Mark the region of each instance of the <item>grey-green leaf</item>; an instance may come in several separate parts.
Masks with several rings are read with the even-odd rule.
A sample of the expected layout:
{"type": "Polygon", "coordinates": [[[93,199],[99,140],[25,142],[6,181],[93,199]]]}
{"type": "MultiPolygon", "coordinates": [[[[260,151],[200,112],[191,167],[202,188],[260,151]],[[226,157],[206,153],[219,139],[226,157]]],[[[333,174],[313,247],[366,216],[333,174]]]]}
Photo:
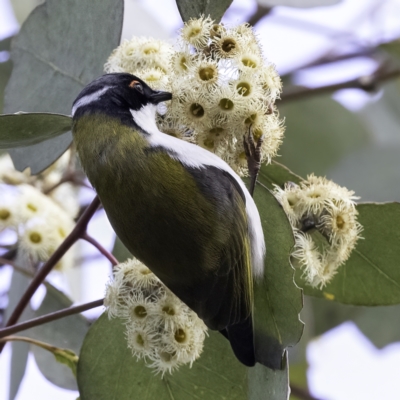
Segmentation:
{"type": "Polygon", "coordinates": [[[285,352],[282,365],[282,369],[278,370],[273,370],[265,367],[260,364],[256,364],[256,366],[248,369],[248,400],[285,400],[289,398],[289,387],[288,364],[287,353],[285,352]]]}
{"type": "Polygon", "coordinates": [[[217,332],[210,332],[210,336],[206,338],[204,350],[200,358],[194,362],[193,367],[184,366],[171,375],[166,374],[162,380],[160,375],[155,376],[151,369],[146,366],[143,361],[136,361],[128,348],[124,332],[125,328],[120,319],[109,320],[105,313],[91,327],[82,347],[78,364],[77,377],[81,400],[108,400],[113,398],[118,400],[143,399],[172,400],[211,399],[248,400],[247,368],[237,361],[227,340],[217,332]]]}
{"type": "Polygon", "coordinates": [[[13,160],[14,166],[18,171],[23,171],[28,167],[30,168],[31,174],[37,174],[45,169],[55,161],[70,147],[72,140],[72,132],[68,132],[56,137],[45,141],[45,142],[32,145],[28,147],[22,147],[10,149],[9,152],[13,160]]]}
{"type": "MultiPolygon", "coordinates": [[[[26,336],[36,340],[43,341],[63,349],[69,349],[78,355],[86,333],[89,329],[89,323],[82,315],[78,314],[67,317],[42,325],[36,327],[21,333],[22,336],[26,336]]],[[[32,349],[38,367],[44,376],[52,383],[65,389],[76,390],[77,388],[76,380],[70,368],[73,364],[64,365],[55,362],[53,354],[37,346],[33,346],[32,349]]],[[[47,293],[41,305],[36,312],[37,316],[44,315],[71,306],[72,302],[67,296],[55,288],[51,285],[46,283],[47,293]]],[[[59,354],[61,360],[68,361],[65,354],[59,354]]]]}
{"type": "Polygon", "coordinates": [[[258,3],[263,6],[273,7],[276,6],[281,6],[299,8],[308,8],[326,6],[333,5],[342,1],[340,0],[257,0],[258,3]]]}
{"type": "Polygon", "coordinates": [[[274,161],[270,164],[266,165],[266,164],[262,165],[260,170],[258,179],[265,185],[268,189],[273,190],[275,185],[283,187],[285,183],[289,182],[293,182],[297,184],[303,179],[291,171],[284,165],[274,161]]]}
{"type": "MultiPolygon", "coordinates": [[[[11,367],[9,391],[9,400],[13,400],[17,394],[25,372],[29,351],[29,344],[18,342],[13,342],[11,345],[12,352],[10,369],[11,367]]],[[[30,282],[30,278],[23,274],[15,270],[14,270],[12,274],[11,284],[9,290],[8,303],[4,317],[7,321],[11,314],[30,282]]],[[[16,264],[29,270],[30,264],[28,259],[19,251],[15,260],[16,264]]],[[[23,313],[20,319],[22,321],[33,318],[34,314],[30,306],[28,306],[23,313]]]]}
{"type": "Polygon", "coordinates": [[[318,96],[285,103],[284,98],[285,90],[282,96],[283,104],[278,104],[280,115],[285,118],[285,139],[279,152],[282,156],[279,160],[300,175],[304,176],[312,172],[318,175],[325,175],[329,168],[333,166],[345,156],[369,141],[367,130],[358,116],[346,109],[328,96],[318,96]]]}
{"type": "Polygon", "coordinates": [[[372,306],[396,304],[400,304],[400,253],[397,248],[400,241],[400,203],[366,203],[356,206],[359,213],[358,219],[364,228],[362,235],[364,239],[359,240],[355,249],[346,263],[340,267],[338,272],[330,283],[321,290],[307,286],[302,279],[300,270],[296,275],[296,282],[303,287],[306,294],[324,298],[348,304],[372,306]]]}
{"type": "Polygon", "coordinates": [[[18,113],[14,114],[0,115],[0,149],[4,149],[16,147],[21,147],[36,144],[48,139],[56,137],[71,130],[72,120],[70,116],[60,114],[40,113],[18,113]]]}
{"type": "MultiPolygon", "coordinates": [[[[11,54],[14,65],[12,74],[6,90],[5,113],[13,113],[18,111],[33,112],[47,112],[63,114],[70,114],[72,103],[84,86],[103,73],[103,65],[114,48],[119,44],[123,18],[123,0],[103,0],[95,3],[89,0],[72,0],[66,1],[48,0],[33,11],[24,23],[18,36],[13,40],[11,54]]],[[[42,153],[47,155],[46,166],[58,158],[59,152],[55,153],[53,159],[51,155],[55,148],[65,149],[65,136],[60,136],[50,144],[46,141],[40,145],[42,153]]],[[[29,166],[35,162],[38,153],[31,154],[29,147],[19,152],[10,152],[14,161],[24,159],[29,166]]]]}
{"type": "Polygon", "coordinates": [[[303,305],[302,298],[302,292],[294,282],[294,270],[290,263],[290,254],[294,245],[294,240],[292,230],[286,215],[279,203],[264,184],[264,179],[261,175],[254,194],[254,198],[260,214],[265,238],[266,248],[265,272],[262,280],[255,284],[255,301],[254,320],[256,353],[259,359],[265,360],[266,365],[279,370],[282,366],[282,359],[284,351],[288,346],[293,346],[300,340],[304,326],[298,317],[303,305]]]}
{"type": "Polygon", "coordinates": [[[193,18],[197,18],[202,15],[206,16],[210,15],[213,20],[218,23],[232,2],[232,0],[176,0],[177,6],[183,21],[186,22],[193,18]]]}

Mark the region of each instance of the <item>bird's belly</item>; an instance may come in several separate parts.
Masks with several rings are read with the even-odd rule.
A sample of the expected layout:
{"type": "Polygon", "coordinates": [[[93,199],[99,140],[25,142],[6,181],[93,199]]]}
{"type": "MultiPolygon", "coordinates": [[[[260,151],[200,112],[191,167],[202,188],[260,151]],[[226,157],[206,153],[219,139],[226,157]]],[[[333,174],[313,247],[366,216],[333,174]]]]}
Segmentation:
{"type": "Polygon", "coordinates": [[[162,281],[167,282],[173,275],[175,283],[189,285],[201,278],[205,272],[218,267],[217,250],[213,241],[219,233],[212,214],[216,212],[204,199],[194,184],[185,180],[185,172],[179,169],[168,173],[158,174],[151,168],[145,168],[138,171],[132,171],[121,179],[115,179],[112,186],[108,185],[105,192],[98,191],[99,195],[112,226],[121,240],[131,253],[147,265],[162,281]]]}

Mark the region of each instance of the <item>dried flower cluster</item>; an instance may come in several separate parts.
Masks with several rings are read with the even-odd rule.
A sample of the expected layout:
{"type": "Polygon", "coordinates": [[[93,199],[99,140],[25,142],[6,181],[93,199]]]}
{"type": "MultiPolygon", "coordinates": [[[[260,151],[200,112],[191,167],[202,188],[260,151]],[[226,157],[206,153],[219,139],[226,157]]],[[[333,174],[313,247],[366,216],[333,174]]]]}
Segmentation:
{"type": "Polygon", "coordinates": [[[229,28],[221,24],[214,24],[211,18],[190,19],[181,30],[177,50],[163,41],[147,38],[134,38],[129,41],[125,41],[112,53],[105,66],[105,72],[127,72],[137,75],[154,88],[171,91],[174,97],[162,114],[158,115],[158,124],[160,131],[197,144],[221,157],[237,172],[242,176],[247,175],[247,162],[243,144],[244,135],[251,131],[256,143],[262,137],[261,162],[269,161],[276,155],[283,136],[283,128],[274,104],[281,91],[281,81],[273,65],[267,63],[263,58],[261,47],[251,27],[245,24],[229,28]]]}
{"type": "MultiPolygon", "coordinates": [[[[18,243],[18,248],[28,255],[33,263],[47,261],[52,254],[74,227],[74,219],[79,209],[79,205],[72,187],[64,184],[56,188],[47,195],[41,192],[60,180],[65,161],[70,156],[66,155],[38,178],[31,177],[29,172],[21,173],[15,170],[8,155],[0,157],[0,190],[2,194],[0,201],[0,232],[10,230],[16,232],[18,243]]],[[[61,269],[68,268],[72,263],[72,253],[68,252],[55,268],[61,269]]]]}
{"type": "Polygon", "coordinates": [[[303,268],[306,281],[313,286],[322,287],[333,278],[339,267],[348,259],[360,236],[362,227],[357,220],[357,212],[354,201],[359,197],[354,196],[354,192],[338,185],[324,178],[310,175],[298,185],[288,182],[283,189],[276,186],[274,192],[286,213],[294,229],[295,235],[295,249],[292,256],[303,268]],[[317,240],[319,236],[322,240],[317,240]]]}
{"type": "Polygon", "coordinates": [[[145,363],[163,376],[165,372],[171,373],[181,365],[186,364],[192,364],[201,354],[207,329],[202,320],[170,291],[165,286],[146,266],[136,259],[132,259],[117,265],[114,269],[114,276],[107,286],[104,304],[107,308],[109,318],[118,317],[123,319],[125,323],[128,346],[137,359],[144,359],[145,363]]]}

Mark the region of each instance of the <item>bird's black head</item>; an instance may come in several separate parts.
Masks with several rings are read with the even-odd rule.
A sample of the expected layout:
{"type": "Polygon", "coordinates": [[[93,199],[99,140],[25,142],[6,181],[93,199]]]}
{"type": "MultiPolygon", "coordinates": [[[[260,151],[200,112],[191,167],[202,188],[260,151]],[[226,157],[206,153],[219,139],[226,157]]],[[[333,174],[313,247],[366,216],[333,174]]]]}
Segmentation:
{"type": "Polygon", "coordinates": [[[72,115],[74,119],[88,113],[105,113],[109,115],[121,118],[122,122],[131,123],[132,117],[131,112],[139,110],[148,105],[156,105],[161,102],[172,99],[172,94],[168,92],[154,90],[138,77],[127,73],[113,73],[104,75],[93,81],[85,87],[74,101],[72,109],[72,115]]]}

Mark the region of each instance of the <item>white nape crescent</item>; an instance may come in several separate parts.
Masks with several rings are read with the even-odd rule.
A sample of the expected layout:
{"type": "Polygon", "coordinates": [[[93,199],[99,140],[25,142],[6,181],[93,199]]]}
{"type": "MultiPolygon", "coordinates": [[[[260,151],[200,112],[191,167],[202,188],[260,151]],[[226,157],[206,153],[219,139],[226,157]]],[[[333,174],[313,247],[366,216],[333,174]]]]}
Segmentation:
{"type": "Polygon", "coordinates": [[[246,210],[249,222],[249,233],[251,238],[252,248],[252,257],[253,275],[260,278],[263,274],[264,268],[265,244],[264,237],[259,213],[254,201],[240,177],[233,171],[231,167],[216,155],[196,145],[163,133],[158,130],[155,120],[156,106],[152,104],[148,104],[137,111],[131,109],[130,111],[136,124],[144,131],[149,134],[144,136],[152,147],[160,146],[171,151],[170,156],[181,162],[186,166],[200,169],[206,166],[213,166],[229,173],[238,183],[244,192],[246,200],[246,210]]]}
{"type": "Polygon", "coordinates": [[[94,102],[100,99],[100,97],[113,87],[114,86],[107,86],[88,95],[81,97],[78,101],[73,104],[72,111],[72,117],[73,117],[77,110],[79,108],[94,102]]]}

